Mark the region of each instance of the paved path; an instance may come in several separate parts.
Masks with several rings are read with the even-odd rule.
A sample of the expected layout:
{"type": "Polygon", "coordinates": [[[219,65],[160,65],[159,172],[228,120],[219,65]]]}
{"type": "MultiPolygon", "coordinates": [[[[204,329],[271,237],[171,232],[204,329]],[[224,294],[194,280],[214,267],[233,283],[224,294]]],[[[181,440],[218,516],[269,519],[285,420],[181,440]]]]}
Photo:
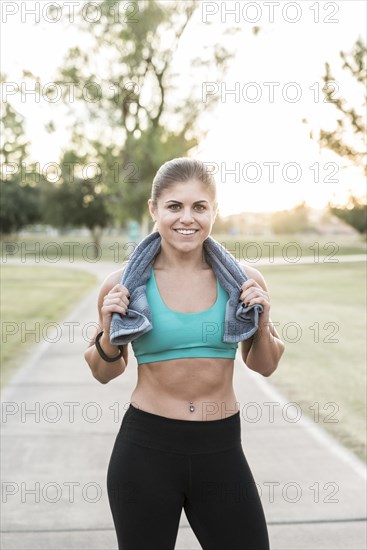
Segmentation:
{"type": "MultiPolygon", "coordinates": [[[[83,332],[87,324],[96,320],[97,287],[62,324],[62,338],[54,344],[42,343],[2,393],[2,521],[1,549],[16,549],[79,550],[116,549],[117,545],[106,492],[106,470],[115,437],[136,381],[136,361],[130,349],[128,367],[123,375],[106,385],[99,384],[92,376],[83,358],[87,337],[83,332]],[[72,339],[70,326],[69,322],[75,323],[72,339]]],[[[363,550],[367,548],[366,531],[366,486],[365,465],[331,438],[318,424],[304,418],[293,422],[297,410],[272,388],[271,381],[249,370],[242,364],[238,353],[236,360],[234,385],[241,409],[242,444],[258,485],[268,524],[272,550],[363,550]]],[[[195,550],[201,548],[190,527],[183,510],[175,550],[195,550]]],[[[92,264],[100,282],[115,267],[110,264],[92,264]]]]}

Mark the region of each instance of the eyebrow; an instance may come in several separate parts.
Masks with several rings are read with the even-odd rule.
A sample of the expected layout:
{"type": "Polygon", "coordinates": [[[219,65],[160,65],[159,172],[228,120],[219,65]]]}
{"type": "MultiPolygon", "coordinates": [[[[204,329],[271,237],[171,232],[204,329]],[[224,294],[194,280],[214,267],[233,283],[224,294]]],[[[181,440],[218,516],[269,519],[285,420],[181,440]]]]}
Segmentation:
{"type": "MultiPolygon", "coordinates": [[[[182,202],[175,200],[171,199],[166,201],[165,202],[165,203],[172,202],[178,203],[179,204],[183,204],[182,202]]],[[[197,204],[203,202],[207,202],[208,204],[208,201],[204,199],[201,200],[197,201],[196,201],[192,204],[197,204]]]]}

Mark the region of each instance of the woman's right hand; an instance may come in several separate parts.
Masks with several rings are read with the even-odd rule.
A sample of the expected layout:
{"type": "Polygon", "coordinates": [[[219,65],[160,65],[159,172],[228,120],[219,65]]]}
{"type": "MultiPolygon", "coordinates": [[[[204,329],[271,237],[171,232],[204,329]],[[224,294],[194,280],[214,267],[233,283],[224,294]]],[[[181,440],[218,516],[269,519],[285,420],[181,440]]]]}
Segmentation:
{"type": "Polygon", "coordinates": [[[130,299],[130,294],[128,290],[125,286],[120,283],[118,283],[105,295],[103,300],[103,304],[101,308],[102,322],[102,329],[105,334],[109,334],[112,315],[115,312],[119,313],[122,315],[126,315],[130,299]]]}

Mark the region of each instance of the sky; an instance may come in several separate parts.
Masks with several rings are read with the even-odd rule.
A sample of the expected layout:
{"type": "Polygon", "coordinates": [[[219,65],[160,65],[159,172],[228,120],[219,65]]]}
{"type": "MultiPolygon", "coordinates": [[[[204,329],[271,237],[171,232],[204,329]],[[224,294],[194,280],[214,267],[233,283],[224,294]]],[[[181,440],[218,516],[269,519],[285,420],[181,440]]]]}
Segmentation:
{"type": "MultiPolygon", "coordinates": [[[[333,153],[319,147],[316,140],[310,139],[310,130],[316,135],[320,128],[333,129],[337,113],[333,105],[324,102],[322,75],[326,61],[330,63],[334,77],[335,97],[345,97],[353,104],[360,102],[355,86],[342,70],[339,52],[351,50],[357,38],[366,36],[366,5],[364,1],[345,0],[336,2],[310,1],[280,2],[202,2],[184,35],[175,62],[182,79],[180,87],[195,86],[194,94],[204,100],[207,94],[215,94],[220,97],[214,111],[203,115],[201,125],[208,133],[192,154],[210,165],[216,175],[220,213],[224,216],[245,211],[269,211],[290,208],[304,199],[312,208],[323,208],[329,200],[340,202],[346,199],[349,190],[360,195],[365,192],[365,182],[361,172],[333,153]],[[194,83],[184,76],[190,69],[190,62],[204,44],[220,38],[229,42],[236,53],[226,74],[218,82],[209,71],[194,83]],[[234,26],[239,30],[236,34],[222,37],[222,33],[234,26]],[[261,27],[257,35],[252,32],[254,26],[261,27]]],[[[27,69],[40,76],[43,82],[51,82],[68,48],[75,43],[83,45],[83,38],[66,5],[82,6],[82,2],[33,2],[1,2],[1,71],[7,75],[7,82],[21,83],[22,69],[27,69]],[[52,23],[44,6],[53,3],[63,15],[68,14],[66,27],[62,20],[52,23]]],[[[53,115],[52,105],[41,99],[37,104],[31,97],[23,104],[17,94],[9,95],[9,100],[27,119],[27,133],[32,143],[32,156],[43,164],[57,160],[62,144],[67,142],[68,135],[62,128],[62,120],[57,121],[60,127],[56,135],[50,136],[43,127],[53,115]]],[[[93,2],[83,2],[90,5],[89,18],[98,13],[93,10],[93,2]]]]}

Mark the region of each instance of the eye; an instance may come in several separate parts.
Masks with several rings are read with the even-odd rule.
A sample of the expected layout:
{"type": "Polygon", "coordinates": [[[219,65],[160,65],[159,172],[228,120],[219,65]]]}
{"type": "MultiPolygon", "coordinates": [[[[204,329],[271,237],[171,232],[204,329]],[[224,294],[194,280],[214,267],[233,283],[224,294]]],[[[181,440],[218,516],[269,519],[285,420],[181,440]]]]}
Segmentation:
{"type": "MultiPolygon", "coordinates": [[[[175,209],[175,207],[181,208],[179,204],[172,204],[167,207],[170,209],[175,209]]],[[[200,204],[199,204],[194,207],[200,209],[200,211],[201,211],[205,210],[205,206],[200,204]]]]}

